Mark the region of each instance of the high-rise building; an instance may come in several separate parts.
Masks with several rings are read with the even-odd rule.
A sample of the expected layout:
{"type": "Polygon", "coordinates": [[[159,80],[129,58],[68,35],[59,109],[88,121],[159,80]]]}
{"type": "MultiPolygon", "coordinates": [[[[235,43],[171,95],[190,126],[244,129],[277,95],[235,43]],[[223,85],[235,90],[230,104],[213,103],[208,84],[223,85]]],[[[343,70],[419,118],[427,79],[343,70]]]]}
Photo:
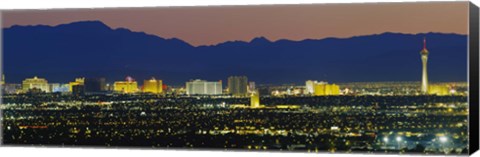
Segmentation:
{"type": "Polygon", "coordinates": [[[69,82],[69,91],[72,92],[73,92],[73,86],[78,85],[84,85],[85,78],[76,78],[74,82],[69,82]]]}
{"type": "Polygon", "coordinates": [[[106,91],[106,82],[105,84],[106,79],[104,78],[88,78],[84,79],[84,86],[85,90],[83,91],[86,93],[98,93],[106,91]]]}
{"type": "Polygon", "coordinates": [[[131,77],[129,75],[126,79],[126,81],[118,81],[114,82],[114,91],[124,93],[133,93],[138,92],[138,86],[137,82],[131,77]]]}
{"type": "Polygon", "coordinates": [[[326,95],[326,84],[315,84],[313,85],[314,91],[313,95],[314,94],[316,96],[321,96],[326,95]]]}
{"type": "Polygon", "coordinates": [[[338,85],[334,84],[330,84],[323,82],[319,83],[316,83],[314,86],[314,95],[317,96],[335,95],[339,95],[340,93],[340,89],[338,85]]]}
{"type": "Polygon", "coordinates": [[[198,80],[194,80],[187,82],[186,83],[186,94],[189,95],[217,95],[222,94],[222,83],[221,81],[211,82],[203,80],[197,79],[198,80]]]}
{"type": "Polygon", "coordinates": [[[255,82],[249,82],[249,86],[248,87],[249,93],[252,93],[256,91],[257,89],[256,90],[256,86],[255,82]]]}
{"type": "Polygon", "coordinates": [[[49,85],[47,80],[43,78],[39,78],[36,76],[33,78],[29,78],[25,79],[22,83],[22,88],[23,92],[28,92],[30,90],[35,89],[39,90],[43,92],[50,92],[50,90],[49,85]]]}
{"type": "Polygon", "coordinates": [[[107,83],[106,83],[105,87],[105,91],[113,91],[114,89],[113,84],[107,83]]]}
{"type": "Polygon", "coordinates": [[[307,94],[314,94],[314,88],[315,84],[319,83],[318,82],[313,80],[307,80],[306,82],[306,86],[307,94]]]}
{"type": "Polygon", "coordinates": [[[250,107],[256,108],[260,107],[260,95],[258,91],[253,91],[251,94],[250,100],[251,99],[250,103],[250,107]]]}
{"type": "Polygon", "coordinates": [[[154,78],[153,78],[149,80],[144,80],[143,88],[143,92],[150,93],[159,94],[163,92],[163,85],[162,80],[157,80],[154,78]]]}
{"type": "Polygon", "coordinates": [[[99,77],[100,85],[100,89],[103,93],[103,91],[108,91],[107,88],[106,78],[102,78],[104,77],[100,78],[99,77]]]}
{"type": "Polygon", "coordinates": [[[423,48],[420,53],[421,54],[422,66],[422,77],[421,90],[422,94],[428,94],[428,83],[427,66],[428,56],[429,52],[426,47],[426,40],[424,37],[423,44],[423,48]]]}
{"type": "Polygon", "coordinates": [[[306,83],[306,91],[305,95],[306,94],[314,95],[315,93],[315,86],[318,84],[328,84],[328,82],[313,80],[307,80],[306,83]]]}
{"type": "Polygon", "coordinates": [[[228,89],[229,93],[235,96],[247,96],[248,90],[247,91],[248,83],[248,78],[245,76],[232,76],[228,78],[228,89]]]}

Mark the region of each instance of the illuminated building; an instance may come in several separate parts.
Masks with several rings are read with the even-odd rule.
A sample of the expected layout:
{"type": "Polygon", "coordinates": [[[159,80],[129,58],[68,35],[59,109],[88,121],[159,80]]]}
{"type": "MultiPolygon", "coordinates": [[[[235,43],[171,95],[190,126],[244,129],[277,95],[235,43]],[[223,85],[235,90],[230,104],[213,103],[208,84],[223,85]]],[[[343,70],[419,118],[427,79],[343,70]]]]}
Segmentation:
{"type": "Polygon", "coordinates": [[[85,93],[97,93],[101,92],[106,91],[106,87],[105,78],[87,78],[85,79],[84,80],[84,87],[85,93]]]}
{"type": "Polygon", "coordinates": [[[317,81],[309,80],[306,81],[306,86],[307,94],[314,94],[314,87],[316,83],[317,85],[317,81]]]}
{"type": "Polygon", "coordinates": [[[446,85],[431,85],[429,86],[428,87],[428,94],[435,95],[443,96],[444,95],[448,95],[452,94],[450,92],[450,88],[446,85]]]}
{"type": "Polygon", "coordinates": [[[76,78],[74,82],[69,82],[69,91],[72,92],[73,92],[73,86],[80,85],[84,85],[84,80],[86,79],[82,78],[76,78]]]}
{"type": "Polygon", "coordinates": [[[49,91],[54,92],[55,92],[54,89],[56,89],[60,87],[60,84],[58,83],[50,83],[49,86],[49,91]]]}
{"type": "Polygon", "coordinates": [[[339,95],[340,93],[340,89],[338,85],[334,84],[330,84],[323,82],[319,82],[321,83],[316,83],[314,86],[314,95],[317,96],[334,95],[339,95]]]}
{"type": "Polygon", "coordinates": [[[421,92],[424,94],[430,93],[428,91],[428,83],[427,66],[428,56],[429,52],[426,48],[426,40],[424,37],[423,44],[423,48],[421,52],[420,51],[422,63],[422,77],[421,92]]]}
{"type": "Polygon", "coordinates": [[[63,84],[55,83],[51,83],[53,84],[49,84],[50,88],[50,91],[53,92],[69,92],[69,84],[63,84]]]}
{"type": "Polygon", "coordinates": [[[165,93],[176,95],[184,94],[186,93],[186,89],[183,87],[168,87],[165,91],[164,89],[165,93]]]}
{"type": "Polygon", "coordinates": [[[256,87],[255,82],[249,82],[249,86],[248,87],[249,93],[255,92],[256,91],[256,87]]]}
{"type": "Polygon", "coordinates": [[[128,76],[125,81],[118,81],[114,82],[114,91],[124,93],[133,93],[138,92],[138,86],[136,81],[132,78],[128,76]]]}
{"type": "Polygon", "coordinates": [[[229,93],[235,96],[246,96],[248,91],[247,89],[248,85],[248,78],[245,76],[232,76],[228,78],[228,89],[229,93]]]}
{"type": "Polygon", "coordinates": [[[306,83],[306,94],[315,94],[315,86],[318,84],[327,84],[327,82],[319,81],[321,82],[319,82],[315,80],[307,80],[306,83]]]}
{"type": "Polygon", "coordinates": [[[106,82],[105,89],[107,91],[113,91],[113,84],[107,83],[106,82]]]}
{"type": "Polygon", "coordinates": [[[17,94],[21,92],[22,90],[22,85],[20,84],[4,84],[3,88],[3,92],[6,94],[17,94]]]}
{"type": "Polygon", "coordinates": [[[314,90],[314,94],[315,96],[319,96],[326,95],[326,91],[325,93],[326,87],[325,87],[326,85],[324,84],[316,84],[313,86],[314,90]]]}
{"type": "Polygon", "coordinates": [[[260,107],[260,99],[259,92],[255,91],[253,93],[252,91],[251,97],[250,106],[254,108],[260,107]]]}
{"type": "Polygon", "coordinates": [[[196,79],[188,82],[186,82],[186,94],[189,95],[217,95],[222,94],[222,83],[221,81],[215,82],[211,82],[203,80],[196,79]]]}
{"type": "Polygon", "coordinates": [[[339,95],[340,93],[340,89],[338,85],[334,84],[327,84],[326,87],[326,95],[339,95]]]}
{"type": "Polygon", "coordinates": [[[29,78],[25,79],[22,83],[22,88],[23,92],[26,92],[32,89],[36,89],[40,90],[44,92],[50,92],[50,90],[49,85],[47,80],[43,78],[39,78],[36,76],[33,78],[29,78]]]}
{"type": "Polygon", "coordinates": [[[163,85],[162,80],[157,80],[154,78],[153,78],[149,80],[144,80],[143,88],[143,92],[158,94],[162,93],[163,91],[163,85]]]}

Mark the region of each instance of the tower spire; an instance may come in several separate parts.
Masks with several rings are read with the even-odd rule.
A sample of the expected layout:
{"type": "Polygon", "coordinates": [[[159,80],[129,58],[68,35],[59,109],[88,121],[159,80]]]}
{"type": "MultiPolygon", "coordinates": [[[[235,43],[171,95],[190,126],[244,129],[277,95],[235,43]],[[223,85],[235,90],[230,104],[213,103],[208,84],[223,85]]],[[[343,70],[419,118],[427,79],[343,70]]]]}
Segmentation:
{"type": "Polygon", "coordinates": [[[426,37],[424,37],[423,44],[423,49],[426,49],[426,37]]]}

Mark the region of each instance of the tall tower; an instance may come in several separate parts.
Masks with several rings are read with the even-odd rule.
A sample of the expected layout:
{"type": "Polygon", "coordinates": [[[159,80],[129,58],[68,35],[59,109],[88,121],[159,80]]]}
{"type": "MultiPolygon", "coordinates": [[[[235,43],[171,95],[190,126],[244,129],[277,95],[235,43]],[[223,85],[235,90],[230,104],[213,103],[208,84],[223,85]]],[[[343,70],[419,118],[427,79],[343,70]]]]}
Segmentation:
{"type": "Polygon", "coordinates": [[[426,40],[424,37],[423,44],[423,48],[420,52],[422,61],[422,67],[423,65],[422,72],[422,79],[421,90],[422,94],[428,94],[428,81],[427,66],[428,56],[429,52],[426,47],[426,40]]]}

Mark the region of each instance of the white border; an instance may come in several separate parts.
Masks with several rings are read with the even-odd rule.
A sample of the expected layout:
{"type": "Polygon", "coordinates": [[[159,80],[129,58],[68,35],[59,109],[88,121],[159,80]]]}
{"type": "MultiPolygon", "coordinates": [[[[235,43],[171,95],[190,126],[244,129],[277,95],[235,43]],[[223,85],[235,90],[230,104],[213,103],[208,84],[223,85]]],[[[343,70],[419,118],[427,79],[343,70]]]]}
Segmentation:
{"type": "MultiPolygon", "coordinates": [[[[122,0],[43,0],[39,1],[33,0],[5,0],[9,2],[4,3],[0,2],[0,10],[5,9],[40,9],[63,8],[93,8],[128,7],[141,7],[164,6],[198,6],[233,5],[248,5],[271,4],[299,4],[322,3],[362,3],[385,2],[428,2],[429,0],[242,0],[184,0],[122,0]]],[[[430,0],[431,1],[467,1],[465,0],[430,0]]],[[[479,0],[472,0],[477,1],[479,0]]]]}
{"type": "MultiPolygon", "coordinates": [[[[164,0],[40,0],[0,0],[0,10],[23,9],[41,9],[64,8],[101,8],[124,7],[142,7],[165,6],[207,6],[230,5],[248,5],[271,4],[298,4],[321,3],[361,3],[384,2],[424,2],[429,0],[242,0],[238,1],[228,0],[179,0],[175,1],[171,0],[168,1],[164,0]]],[[[293,155],[297,157],[306,156],[330,156],[334,155],[323,153],[317,154],[277,152],[260,152],[226,151],[196,151],[178,150],[126,149],[105,149],[83,148],[52,148],[30,147],[0,147],[0,156],[45,156],[52,157],[59,156],[63,157],[68,156],[68,157],[103,156],[121,157],[142,156],[187,156],[230,157],[262,156],[269,157],[290,157],[293,155]]],[[[389,157],[394,157],[400,155],[354,154],[333,154],[337,157],[366,156],[389,157]]],[[[423,157],[426,155],[401,155],[404,156],[413,157],[418,156],[423,157]]],[[[480,0],[473,0],[471,1],[479,6],[480,0]]],[[[480,156],[479,151],[472,156],[480,156]]],[[[449,1],[447,0],[433,0],[436,1],[449,1]]],[[[2,43],[0,37],[0,48],[2,43]]],[[[0,74],[2,69],[0,66],[0,74]]]]}

